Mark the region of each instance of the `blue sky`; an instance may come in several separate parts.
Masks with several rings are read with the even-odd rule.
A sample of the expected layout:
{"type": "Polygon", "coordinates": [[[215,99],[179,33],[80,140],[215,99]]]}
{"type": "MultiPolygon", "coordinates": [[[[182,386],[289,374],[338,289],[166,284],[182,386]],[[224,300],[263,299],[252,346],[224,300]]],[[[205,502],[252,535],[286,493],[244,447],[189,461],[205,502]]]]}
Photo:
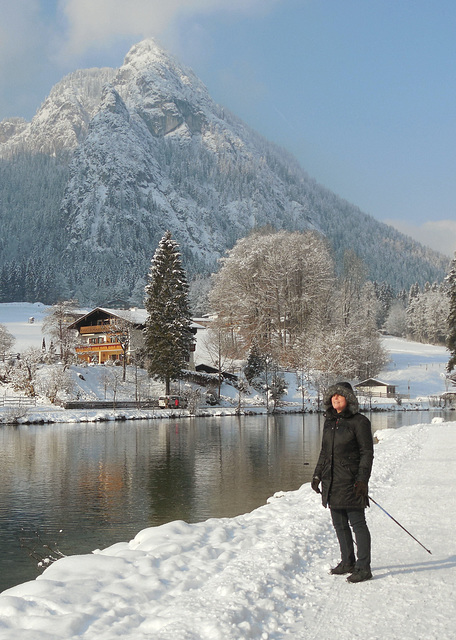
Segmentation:
{"type": "Polygon", "coordinates": [[[214,99],[231,110],[266,137],[291,151],[310,175],[369,214],[452,256],[456,246],[456,2],[450,0],[222,0],[5,0],[0,0],[0,120],[13,115],[31,119],[53,85],[65,74],[77,68],[93,66],[120,66],[130,46],[144,37],[154,36],[204,81],[214,99]]]}

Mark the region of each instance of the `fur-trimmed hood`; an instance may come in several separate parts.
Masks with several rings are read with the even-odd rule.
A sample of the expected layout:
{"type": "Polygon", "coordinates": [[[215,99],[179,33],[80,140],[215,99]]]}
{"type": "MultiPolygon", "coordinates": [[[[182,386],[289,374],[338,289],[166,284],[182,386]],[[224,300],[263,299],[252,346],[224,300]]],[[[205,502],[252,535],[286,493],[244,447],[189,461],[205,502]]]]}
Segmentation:
{"type": "Polygon", "coordinates": [[[332,408],[331,397],[337,394],[343,396],[347,401],[347,409],[352,414],[356,414],[359,408],[359,404],[351,384],[347,382],[339,382],[329,387],[324,395],[323,400],[324,406],[326,411],[331,410],[332,408]]]}

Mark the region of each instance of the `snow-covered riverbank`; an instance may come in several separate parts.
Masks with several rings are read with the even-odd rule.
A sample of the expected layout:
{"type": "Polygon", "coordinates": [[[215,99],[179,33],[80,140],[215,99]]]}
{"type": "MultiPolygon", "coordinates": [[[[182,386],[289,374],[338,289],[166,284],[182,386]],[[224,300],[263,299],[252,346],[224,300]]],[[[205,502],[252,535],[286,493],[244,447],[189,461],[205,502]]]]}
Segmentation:
{"type": "MultiPolygon", "coordinates": [[[[399,406],[393,399],[379,398],[365,399],[365,407],[360,397],[361,408],[366,410],[371,407],[375,410],[424,410],[437,403],[440,395],[447,389],[448,383],[445,378],[445,368],[449,355],[444,347],[417,343],[387,335],[382,340],[391,358],[384,370],[377,375],[379,379],[395,386],[398,393],[410,397],[399,406]]],[[[103,420],[146,419],[164,418],[189,415],[188,411],[165,411],[110,408],[104,409],[64,410],[51,404],[42,393],[37,399],[37,404],[19,411],[17,422],[21,423],[94,422],[103,420]]],[[[114,377],[117,400],[131,400],[136,397],[138,389],[138,371],[129,370],[125,384],[119,381],[119,369],[100,366],[90,367],[72,366],[70,374],[73,379],[71,397],[89,401],[110,399],[113,395],[114,377]]],[[[15,349],[20,351],[32,346],[39,348],[42,340],[41,329],[46,307],[38,303],[0,303],[0,320],[15,337],[15,349]],[[34,321],[31,325],[27,319],[33,316],[34,321]]],[[[237,389],[225,383],[222,388],[222,401],[219,407],[199,407],[196,415],[231,415],[236,413],[239,399],[237,389]]],[[[288,385],[283,411],[298,411],[302,409],[302,397],[299,380],[294,373],[285,373],[288,385]]],[[[252,389],[242,399],[242,411],[251,414],[265,413],[264,398],[252,389]]],[[[141,372],[144,397],[157,397],[163,393],[162,385],[153,384],[147,378],[146,372],[141,372]]],[[[305,395],[306,410],[315,410],[318,405],[314,389],[308,388],[305,395]]],[[[11,384],[0,386],[0,397],[19,395],[11,384]]],[[[204,361],[205,351],[197,345],[196,359],[204,361]]],[[[6,413],[13,414],[7,406],[2,407],[0,401],[0,422],[6,413]]]]}
{"type": "MultiPolygon", "coordinates": [[[[17,419],[15,423],[24,425],[65,423],[69,424],[123,421],[128,420],[151,420],[170,419],[194,417],[198,418],[223,416],[246,415],[267,415],[267,410],[265,406],[245,406],[241,408],[240,413],[236,407],[207,407],[198,409],[194,414],[185,409],[154,410],[142,409],[79,409],[69,410],[61,409],[51,406],[43,406],[27,410],[26,414],[17,419]]],[[[441,413],[438,408],[430,407],[427,400],[407,402],[399,406],[395,403],[385,403],[380,407],[376,407],[373,411],[430,411],[430,422],[434,412],[441,413]]],[[[301,413],[301,408],[296,404],[279,408],[278,413],[301,413]]],[[[8,413],[9,409],[0,407],[0,423],[5,420],[4,415],[8,413]]]]}
{"type": "Polygon", "coordinates": [[[429,554],[374,505],[367,512],[373,540],[373,581],[352,586],[341,577],[330,576],[327,571],[338,559],[337,546],[328,513],[306,483],[298,491],[276,494],[267,504],[250,513],[231,519],[211,519],[198,524],[175,522],[142,531],[130,542],[119,543],[90,555],[65,558],[50,566],[40,578],[4,592],[0,597],[0,638],[28,640],[94,639],[147,639],[238,640],[245,639],[278,640],[282,638],[356,639],[449,639],[454,637],[456,610],[453,592],[456,582],[456,559],[454,539],[456,520],[454,489],[456,478],[456,422],[406,427],[379,432],[370,491],[373,497],[433,552],[429,554]]]}

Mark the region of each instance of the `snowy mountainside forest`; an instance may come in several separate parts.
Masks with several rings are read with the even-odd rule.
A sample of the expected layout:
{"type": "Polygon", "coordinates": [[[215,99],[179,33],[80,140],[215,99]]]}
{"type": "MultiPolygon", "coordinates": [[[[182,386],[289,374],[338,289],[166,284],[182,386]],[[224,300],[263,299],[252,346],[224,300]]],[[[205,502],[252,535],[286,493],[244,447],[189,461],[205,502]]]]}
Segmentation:
{"type": "Polygon", "coordinates": [[[218,268],[218,259],[251,229],[269,226],[279,230],[316,230],[327,238],[340,272],[346,248],[352,249],[367,264],[370,280],[387,283],[395,290],[442,280],[450,261],[359,210],[310,178],[291,155],[260,136],[214,101],[198,78],[149,39],[132,47],[120,69],[92,69],[75,71],[55,86],[30,123],[14,117],[0,123],[0,223],[3,231],[0,246],[1,299],[52,302],[59,298],[77,297],[83,305],[105,304],[114,299],[141,305],[150,258],[164,232],[169,229],[179,244],[189,278],[209,274],[218,268]]]}

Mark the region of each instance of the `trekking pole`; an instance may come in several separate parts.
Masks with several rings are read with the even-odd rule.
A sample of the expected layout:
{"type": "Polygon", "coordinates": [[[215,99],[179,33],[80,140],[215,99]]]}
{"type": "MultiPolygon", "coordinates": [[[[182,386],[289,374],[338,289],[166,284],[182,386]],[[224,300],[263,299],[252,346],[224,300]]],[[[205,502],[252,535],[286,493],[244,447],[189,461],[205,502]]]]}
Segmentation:
{"type": "Polygon", "coordinates": [[[388,516],[399,526],[411,537],[422,547],[430,554],[432,554],[432,552],[428,549],[404,527],[379,504],[369,495],[368,498],[375,504],[388,516]]]}

